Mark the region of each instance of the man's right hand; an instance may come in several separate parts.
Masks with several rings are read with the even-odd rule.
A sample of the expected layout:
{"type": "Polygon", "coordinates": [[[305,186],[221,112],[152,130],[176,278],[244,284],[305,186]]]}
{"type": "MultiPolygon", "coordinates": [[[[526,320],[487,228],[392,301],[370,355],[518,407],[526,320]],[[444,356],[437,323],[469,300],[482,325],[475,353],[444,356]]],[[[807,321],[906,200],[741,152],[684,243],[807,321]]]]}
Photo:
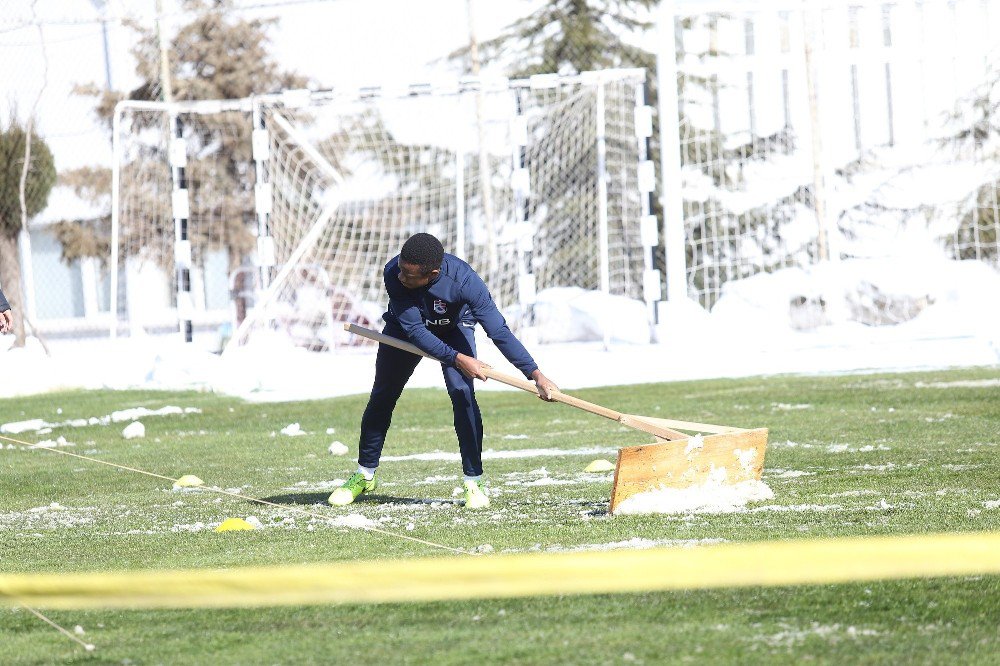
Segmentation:
{"type": "Polygon", "coordinates": [[[4,334],[10,331],[12,327],[12,313],[9,309],[3,312],[0,312],[0,334],[4,334]]]}
{"type": "Polygon", "coordinates": [[[458,353],[455,360],[455,366],[465,377],[478,379],[486,381],[487,377],[483,371],[484,367],[488,367],[484,363],[475,358],[462,353],[458,353]]]}

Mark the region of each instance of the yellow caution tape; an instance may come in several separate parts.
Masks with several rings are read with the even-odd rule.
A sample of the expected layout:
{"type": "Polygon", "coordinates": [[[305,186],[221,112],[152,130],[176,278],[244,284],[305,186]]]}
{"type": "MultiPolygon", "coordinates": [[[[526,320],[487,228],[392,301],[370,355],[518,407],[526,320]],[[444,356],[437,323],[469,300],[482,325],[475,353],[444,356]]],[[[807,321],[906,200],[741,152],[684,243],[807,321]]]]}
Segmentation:
{"type": "Polygon", "coordinates": [[[0,576],[0,599],[4,604],[63,609],[98,608],[176,608],[293,605],[326,603],[401,602],[631,592],[726,587],[841,583],[883,579],[1000,574],[1000,532],[917,536],[720,544],[695,548],[446,557],[219,570],[134,571],[69,574],[21,574],[0,576]]]}

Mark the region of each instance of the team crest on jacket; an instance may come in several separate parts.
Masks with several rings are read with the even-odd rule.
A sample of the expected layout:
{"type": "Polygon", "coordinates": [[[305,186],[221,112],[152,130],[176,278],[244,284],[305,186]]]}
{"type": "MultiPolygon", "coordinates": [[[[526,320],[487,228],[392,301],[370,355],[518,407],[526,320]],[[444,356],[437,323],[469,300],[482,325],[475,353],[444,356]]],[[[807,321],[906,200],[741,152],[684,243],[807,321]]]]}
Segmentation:
{"type": "Polygon", "coordinates": [[[445,314],[447,310],[447,303],[440,299],[435,299],[433,303],[433,310],[438,314],[445,314]]]}

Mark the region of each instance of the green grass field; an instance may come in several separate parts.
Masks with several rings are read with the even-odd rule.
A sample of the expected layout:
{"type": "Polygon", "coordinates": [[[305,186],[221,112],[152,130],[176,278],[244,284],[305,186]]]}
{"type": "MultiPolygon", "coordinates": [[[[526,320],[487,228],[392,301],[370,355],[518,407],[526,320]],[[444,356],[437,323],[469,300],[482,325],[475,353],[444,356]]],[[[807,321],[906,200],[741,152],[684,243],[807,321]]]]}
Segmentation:
{"type": "MultiPolygon", "coordinates": [[[[660,546],[692,547],[717,542],[999,530],[1000,515],[1000,370],[987,368],[892,375],[757,378],[603,388],[576,392],[580,397],[630,413],[771,429],[764,477],[776,498],[733,514],[608,516],[611,475],[582,472],[593,458],[614,459],[613,447],[647,442],[647,436],[565,406],[540,402],[520,393],[481,393],[488,450],[533,452],[528,457],[486,459],[486,474],[495,493],[490,510],[468,513],[459,504],[460,466],[457,460],[420,460],[414,453],[457,453],[448,398],[442,390],[409,390],[399,403],[384,455],[380,490],[349,508],[325,504],[333,480],[344,479],[355,467],[357,428],[365,397],[282,404],[251,404],[210,394],[146,392],[72,392],[0,401],[0,424],[37,418],[52,422],[106,415],[127,408],[195,407],[200,413],[142,418],[147,437],[125,441],[121,424],[57,428],[51,433],[10,435],[31,442],[65,436],[72,452],[173,477],[194,473],[211,485],[336,517],[360,513],[383,529],[470,551],[517,552],[660,546]],[[344,457],[326,453],[335,438],[351,447],[344,457]],[[279,431],[295,421],[309,434],[290,438],[279,431]],[[598,446],[608,453],[581,453],[598,446]]],[[[768,663],[997,663],[1000,652],[1000,576],[815,586],[425,603],[218,610],[47,612],[53,620],[72,629],[79,624],[98,649],[89,654],[23,610],[0,609],[0,662],[7,664],[90,663],[336,664],[341,663],[768,663]]],[[[209,493],[172,491],[168,482],[4,441],[0,456],[0,573],[218,567],[448,555],[431,547],[209,493]],[[266,529],[216,534],[212,528],[225,518],[253,515],[266,529]]]]}

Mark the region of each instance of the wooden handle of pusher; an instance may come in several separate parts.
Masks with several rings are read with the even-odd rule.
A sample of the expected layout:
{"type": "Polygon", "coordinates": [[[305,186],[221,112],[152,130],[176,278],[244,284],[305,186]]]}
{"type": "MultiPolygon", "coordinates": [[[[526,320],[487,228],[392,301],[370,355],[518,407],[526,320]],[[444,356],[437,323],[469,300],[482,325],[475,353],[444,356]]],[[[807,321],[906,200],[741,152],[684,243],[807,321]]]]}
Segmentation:
{"type": "MultiPolygon", "coordinates": [[[[412,344],[354,324],[344,323],[344,329],[348,332],[422,356],[438,360],[412,344]]],[[[554,401],[560,402],[614,421],[622,421],[622,413],[580,399],[566,394],[558,390],[550,391],[550,395],[554,401]]],[[[538,394],[537,388],[534,382],[510,376],[495,370],[484,363],[483,373],[489,378],[536,395],[538,394]]]]}

